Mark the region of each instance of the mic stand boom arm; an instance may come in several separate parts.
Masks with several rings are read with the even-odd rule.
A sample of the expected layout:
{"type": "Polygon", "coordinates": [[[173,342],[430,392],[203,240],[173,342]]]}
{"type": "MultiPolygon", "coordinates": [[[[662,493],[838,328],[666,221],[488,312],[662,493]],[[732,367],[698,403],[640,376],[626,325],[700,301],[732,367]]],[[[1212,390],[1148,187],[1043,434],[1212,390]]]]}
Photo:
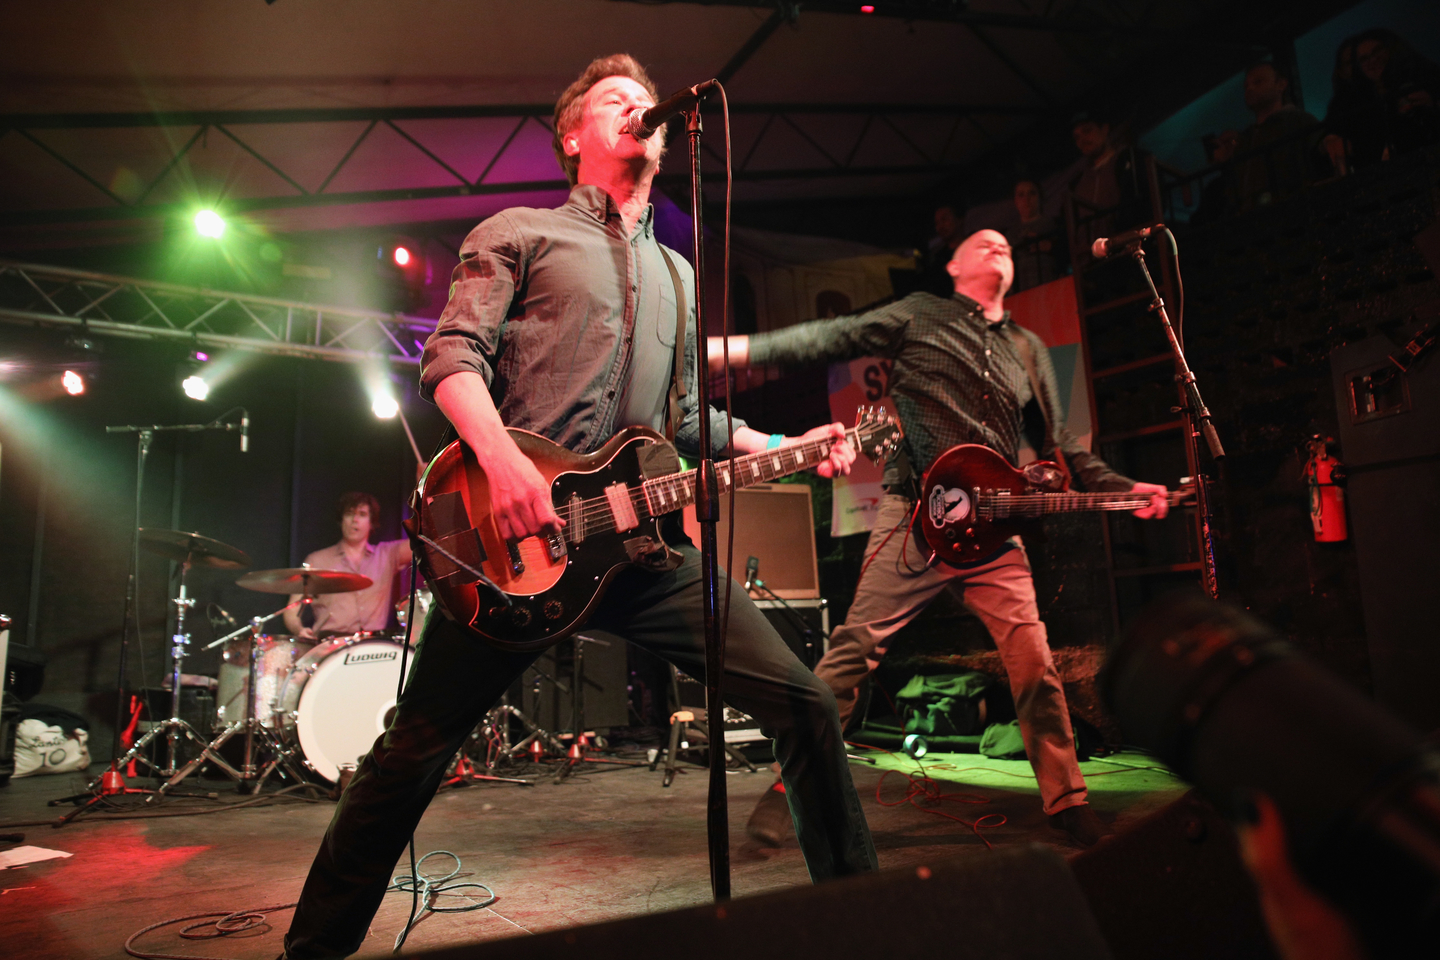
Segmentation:
{"type": "Polygon", "coordinates": [[[1189,367],[1183,349],[1166,310],[1164,301],[1154,283],[1146,262],[1141,243],[1139,239],[1131,244],[1129,252],[1138,265],[1152,296],[1152,301],[1148,309],[1160,319],[1174,357],[1176,371],[1175,378],[1180,385],[1184,399],[1178,411],[1184,416],[1184,434],[1190,461],[1197,473],[1194,485],[1198,518],[1199,548],[1204,589],[1211,598],[1219,597],[1214,545],[1213,516],[1208,482],[1200,471],[1199,439],[1203,436],[1212,459],[1218,462],[1225,457],[1225,452],[1215,429],[1212,416],[1200,394],[1193,371],[1189,367]]]}

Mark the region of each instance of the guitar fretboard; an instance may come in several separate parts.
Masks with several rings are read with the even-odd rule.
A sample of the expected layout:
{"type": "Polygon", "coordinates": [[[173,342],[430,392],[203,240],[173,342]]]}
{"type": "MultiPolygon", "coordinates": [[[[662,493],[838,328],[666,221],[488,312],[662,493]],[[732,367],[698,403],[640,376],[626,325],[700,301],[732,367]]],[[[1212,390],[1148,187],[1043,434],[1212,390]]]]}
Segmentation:
{"type": "MultiPolygon", "coordinates": [[[[1113,493],[1076,493],[980,494],[977,498],[977,514],[984,519],[1002,519],[1014,517],[1036,517],[1053,513],[1099,511],[1133,511],[1150,505],[1151,495],[1132,492],[1113,493]]],[[[1189,488],[1167,491],[1166,500],[1172,507],[1191,497],[1189,488]]]]}

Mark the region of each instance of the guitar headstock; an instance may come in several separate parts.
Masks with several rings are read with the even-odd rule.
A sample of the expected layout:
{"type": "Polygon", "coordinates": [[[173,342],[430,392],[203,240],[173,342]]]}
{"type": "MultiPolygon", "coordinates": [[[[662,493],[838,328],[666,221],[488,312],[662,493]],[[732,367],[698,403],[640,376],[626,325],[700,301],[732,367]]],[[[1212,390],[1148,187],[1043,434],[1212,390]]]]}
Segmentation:
{"type": "Polygon", "coordinates": [[[903,428],[893,415],[882,406],[859,406],[857,410],[856,422],[854,427],[855,439],[861,453],[874,462],[881,463],[888,459],[903,438],[903,428]]]}

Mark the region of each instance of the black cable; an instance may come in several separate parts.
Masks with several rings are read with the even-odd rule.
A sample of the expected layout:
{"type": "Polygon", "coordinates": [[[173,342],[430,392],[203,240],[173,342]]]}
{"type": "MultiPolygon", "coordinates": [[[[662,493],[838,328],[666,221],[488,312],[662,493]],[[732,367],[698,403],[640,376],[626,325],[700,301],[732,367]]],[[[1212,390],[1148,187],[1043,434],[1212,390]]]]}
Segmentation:
{"type": "Polygon", "coordinates": [[[216,960],[216,958],[197,955],[140,952],[133,947],[135,941],[146,934],[160,928],[178,923],[216,918],[210,925],[215,932],[198,934],[191,931],[207,924],[195,923],[181,930],[180,936],[185,939],[214,939],[234,934],[245,933],[261,926],[268,926],[266,913],[295,907],[298,903],[287,903],[231,912],[215,911],[168,919],[145,927],[128,937],[124,944],[125,953],[143,960],[216,960]]]}
{"type": "MultiPolygon", "coordinates": [[[[731,218],[733,177],[730,120],[724,86],[717,81],[716,86],[721,102],[723,119],[725,170],[725,200],[722,269],[722,338],[723,374],[726,406],[727,432],[730,438],[730,454],[728,461],[730,484],[727,499],[729,522],[727,532],[726,558],[724,567],[728,574],[733,568],[735,521],[735,503],[736,485],[733,413],[733,399],[728,342],[730,326],[731,218]]],[[[727,636],[733,581],[733,576],[726,576],[725,599],[721,614],[718,633],[722,644],[727,636]]],[[[708,336],[708,331],[697,330],[697,338],[708,336]]],[[[703,376],[709,376],[708,364],[703,376]]],[[[708,416],[708,411],[701,411],[701,415],[708,416]]]]}
{"type": "Polygon", "coordinates": [[[1172,266],[1174,271],[1177,295],[1176,300],[1175,318],[1176,338],[1183,352],[1184,346],[1184,288],[1178,252],[1178,243],[1172,231],[1167,227],[1162,227],[1163,231],[1168,239],[1172,266]]]}
{"type": "MultiPolygon", "coordinates": [[[[396,700],[398,717],[398,707],[405,685],[410,637],[415,628],[414,613],[418,582],[418,554],[412,548],[412,556],[406,632],[403,638],[396,700]]],[[[417,921],[417,915],[419,908],[419,884],[415,851],[414,831],[412,830],[408,845],[409,852],[411,881],[413,893],[411,911],[408,919],[397,938],[392,952],[398,953],[412,927],[417,921]]],[[[400,877],[394,882],[398,884],[400,877]]]]}

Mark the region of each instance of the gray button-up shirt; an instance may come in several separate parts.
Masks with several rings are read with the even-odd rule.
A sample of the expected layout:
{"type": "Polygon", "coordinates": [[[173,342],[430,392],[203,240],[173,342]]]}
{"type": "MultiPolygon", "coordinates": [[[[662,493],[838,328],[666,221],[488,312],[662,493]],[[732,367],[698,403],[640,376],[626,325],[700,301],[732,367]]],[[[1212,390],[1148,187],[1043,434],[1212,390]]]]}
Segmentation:
{"type": "MultiPolygon", "coordinates": [[[[463,370],[484,376],[505,425],[540,434],[574,451],[591,452],[624,426],[639,425],[663,431],[668,390],[674,363],[677,323],[676,290],[653,231],[653,206],[647,210],[629,237],[612,199],[599,187],[584,185],[574,187],[567,203],[556,209],[510,208],[481,223],[467,237],[453,275],[449,301],[424,349],[420,393],[429,400],[441,379],[463,370]]],[[[672,251],[670,255],[680,276],[687,310],[684,379],[688,387],[675,444],[686,454],[698,453],[699,411],[694,389],[696,357],[693,272],[688,262],[672,251]]],[[[713,453],[720,453],[730,441],[724,414],[710,410],[713,453]]]]}
{"type": "MultiPolygon", "coordinates": [[[[889,388],[904,428],[912,467],[918,477],[950,446],[965,443],[985,444],[1015,463],[1025,430],[1024,410],[1032,395],[1027,368],[1011,336],[1022,336],[1029,344],[1036,363],[1041,411],[1053,430],[1053,443],[1046,437],[1031,438],[1043,458],[1053,458],[1057,444],[1086,490],[1129,490],[1134,482],[1115,473],[1099,458],[1083,448],[1064,425],[1050,353],[1038,336],[1005,318],[995,323],[988,322],[976,301],[957,293],[948,299],[917,292],[894,303],[857,315],[814,321],[751,337],[749,355],[751,364],[805,364],[873,356],[893,359],[889,388]]],[[[893,463],[886,469],[885,482],[890,485],[902,480],[893,463]]]]}

